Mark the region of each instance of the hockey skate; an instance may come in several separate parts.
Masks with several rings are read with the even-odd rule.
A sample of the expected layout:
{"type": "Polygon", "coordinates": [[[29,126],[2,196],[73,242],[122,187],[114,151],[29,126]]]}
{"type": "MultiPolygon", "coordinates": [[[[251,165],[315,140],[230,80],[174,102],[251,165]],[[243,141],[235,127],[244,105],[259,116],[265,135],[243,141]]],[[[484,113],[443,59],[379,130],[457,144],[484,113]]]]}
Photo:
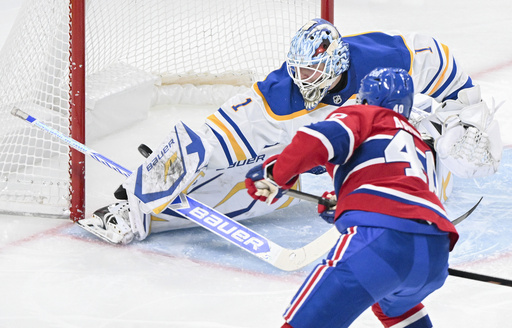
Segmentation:
{"type": "Polygon", "coordinates": [[[77,224],[85,230],[110,243],[115,244],[128,244],[133,240],[134,236],[129,221],[129,206],[127,201],[122,201],[99,209],[94,212],[91,218],[86,218],[78,221],[77,224]]]}

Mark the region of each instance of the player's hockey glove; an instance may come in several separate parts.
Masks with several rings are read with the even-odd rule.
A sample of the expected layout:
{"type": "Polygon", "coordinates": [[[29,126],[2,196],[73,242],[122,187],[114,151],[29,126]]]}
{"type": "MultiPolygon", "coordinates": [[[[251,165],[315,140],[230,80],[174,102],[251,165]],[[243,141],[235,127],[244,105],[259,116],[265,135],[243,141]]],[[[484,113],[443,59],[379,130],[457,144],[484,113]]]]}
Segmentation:
{"type": "Polygon", "coordinates": [[[248,192],[251,197],[257,200],[263,201],[270,205],[274,203],[283,195],[285,191],[293,187],[299,176],[294,177],[283,186],[277,185],[273,178],[272,171],[275,163],[279,155],[274,155],[267,159],[263,164],[256,166],[249,170],[246,176],[245,184],[248,192]]]}
{"type": "MultiPolygon", "coordinates": [[[[323,219],[327,222],[331,224],[333,224],[334,223],[335,217],[336,206],[331,206],[329,207],[323,204],[318,204],[318,212],[322,218],[323,219]]],[[[322,198],[332,199],[336,200],[336,196],[334,191],[329,192],[327,191],[322,194],[322,198]]]]}

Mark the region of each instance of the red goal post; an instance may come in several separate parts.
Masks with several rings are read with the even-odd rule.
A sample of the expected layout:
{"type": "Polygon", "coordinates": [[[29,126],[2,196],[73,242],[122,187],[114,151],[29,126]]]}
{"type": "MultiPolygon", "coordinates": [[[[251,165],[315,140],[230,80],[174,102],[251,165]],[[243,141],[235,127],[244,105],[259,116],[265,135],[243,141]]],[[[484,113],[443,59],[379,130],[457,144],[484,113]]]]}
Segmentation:
{"type": "MultiPolygon", "coordinates": [[[[56,129],[84,144],[144,118],[153,101],[155,85],[160,90],[172,90],[177,85],[226,85],[232,87],[249,86],[277,67],[284,61],[291,38],[298,28],[310,18],[320,17],[333,21],[333,0],[222,0],[218,1],[200,0],[148,0],[144,1],[124,0],[26,0],[0,54],[0,124],[3,128],[0,134],[0,213],[68,217],[75,221],[85,215],[85,156],[9,115],[13,107],[18,107],[56,129]],[[115,122],[102,118],[116,116],[115,122]]],[[[165,94],[157,99],[174,98],[165,94]]]]}

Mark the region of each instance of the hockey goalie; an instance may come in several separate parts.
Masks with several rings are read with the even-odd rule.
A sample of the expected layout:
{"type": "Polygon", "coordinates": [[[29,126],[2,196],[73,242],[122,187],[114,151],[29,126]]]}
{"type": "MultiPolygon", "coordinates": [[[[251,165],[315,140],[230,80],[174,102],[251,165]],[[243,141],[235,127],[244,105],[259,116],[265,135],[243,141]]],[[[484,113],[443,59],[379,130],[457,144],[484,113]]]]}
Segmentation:
{"type": "MultiPolygon", "coordinates": [[[[494,120],[495,106],[482,101],[480,89],[456,62],[448,47],[432,37],[418,34],[391,34],[380,32],[371,32],[342,37],[336,27],[323,19],[313,19],[300,28],[292,40],[286,61],[262,81],[256,82],[248,92],[234,96],[223,104],[215,113],[208,117],[201,128],[193,131],[181,123],[177,124],[169,136],[124,183],[119,201],[96,211],[91,218],[82,219],[77,223],[86,230],[111,243],[128,243],[135,239],[143,240],[151,233],[191,226],[191,222],[183,218],[172,209],[180,194],[184,193],[237,220],[258,216],[296,204],[299,200],[284,196],[270,206],[254,200],[245,193],[244,181],[246,172],[269,157],[282,151],[300,127],[323,119],[337,107],[353,104],[362,78],[376,67],[395,67],[404,69],[413,77],[416,95],[424,97],[409,119],[422,132],[437,154],[437,194],[444,202],[451,191],[451,174],[466,178],[489,176],[498,170],[502,149],[498,123],[494,120]]],[[[326,170],[318,166],[309,173],[320,174],[326,170]]],[[[292,188],[301,189],[300,178],[292,188]]]]}

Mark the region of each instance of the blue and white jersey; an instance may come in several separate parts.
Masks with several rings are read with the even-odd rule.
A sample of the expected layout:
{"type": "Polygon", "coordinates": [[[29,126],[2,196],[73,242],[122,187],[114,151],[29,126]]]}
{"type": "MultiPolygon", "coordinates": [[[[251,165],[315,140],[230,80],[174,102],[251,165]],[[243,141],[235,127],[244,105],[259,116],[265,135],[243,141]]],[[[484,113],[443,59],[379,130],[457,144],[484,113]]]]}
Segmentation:
{"type": "Polygon", "coordinates": [[[306,110],[299,90],[287,73],[286,62],[277,70],[270,73],[265,80],[255,83],[249,92],[234,97],[221,106],[217,112],[209,116],[206,123],[221,146],[223,159],[214,160],[214,166],[226,167],[237,162],[257,157],[261,150],[277,144],[288,144],[292,137],[301,126],[322,120],[332,111],[340,106],[353,104],[362,78],[376,67],[397,67],[407,70],[413,79],[416,94],[421,93],[432,97],[439,102],[448,99],[455,99],[459,90],[473,86],[471,79],[463,71],[459,70],[453,57],[447,47],[431,37],[416,34],[404,35],[396,35],[379,32],[370,32],[342,38],[349,44],[350,56],[350,65],[348,70],[343,73],[343,78],[322,100],[317,107],[311,110],[306,110]]]}

